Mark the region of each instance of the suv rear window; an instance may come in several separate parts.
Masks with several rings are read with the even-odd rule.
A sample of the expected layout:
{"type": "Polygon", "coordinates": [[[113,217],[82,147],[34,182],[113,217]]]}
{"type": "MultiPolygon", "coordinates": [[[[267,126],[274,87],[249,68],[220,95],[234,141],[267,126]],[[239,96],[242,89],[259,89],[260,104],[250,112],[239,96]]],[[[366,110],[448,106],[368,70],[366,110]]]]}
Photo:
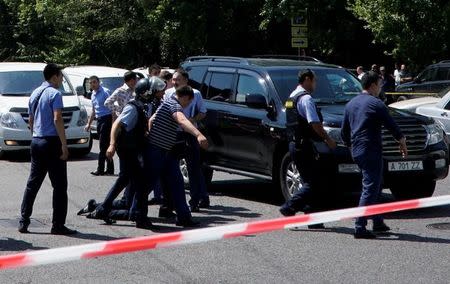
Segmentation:
{"type": "MultiPolygon", "coordinates": [[[[360,81],[347,71],[343,69],[316,69],[318,70],[313,70],[316,76],[316,89],[313,95],[314,100],[318,102],[337,103],[344,103],[349,101],[356,95],[362,92],[360,81]]],[[[281,100],[284,102],[298,85],[298,73],[301,69],[290,69],[288,70],[269,70],[268,72],[273,82],[281,100]]]]}
{"type": "MultiPolygon", "coordinates": [[[[35,89],[41,85],[44,79],[42,71],[15,71],[13,72],[0,72],[0,95],[17,96],[29,96],[35,89]]],[[[74,95],[68,83],[64,77],[61,87],[60,86],[59,90],[64,96],[74,95]]]]}

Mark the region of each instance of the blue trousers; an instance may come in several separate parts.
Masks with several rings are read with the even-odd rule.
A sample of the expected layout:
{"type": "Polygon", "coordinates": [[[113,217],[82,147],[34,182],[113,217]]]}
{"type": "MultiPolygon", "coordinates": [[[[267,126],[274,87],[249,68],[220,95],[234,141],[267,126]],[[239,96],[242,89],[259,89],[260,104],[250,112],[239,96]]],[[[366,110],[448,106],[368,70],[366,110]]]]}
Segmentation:
{"type": "MultiPolygon", "coordinates": [[[[379,200],[382,188],[383,170],[383,159],[381,153],[374,153],[371,155],[366,155],[353,158],[357,164],[362,172],[362,191],[359,203],[359,206],[367,206],[377,204],[379,200]]],[[[356,230],[364,230],[367,225],[367,217],[360,217],[356,218],[355,227],[356,230]]],[[[383,217],[380,215],[376,215],[369,218],[373,219],[374,225],[383,224],[383,217]]]]}
{"type": "Polygon", "coordinates": [[[187,165],[190,187],[191,203],[196,205],[201,201],[199,200],[209,201],[209,197],[206,186],[200,155],[200,146],[197,140],[197,138],[189,134],[185,134],[187,144],[185,156],[187,165]]]}
{"type": "Polygon", "coordinates": [[[68,185],[67,178],[67,162],[59,158],[62,153],[61,148],[61,143],[59,137],[46,137],[42,138],[33,138],[31,144],[31,169],[24,195],[21,207],[21,222],[29,225],[34,203],[38,192],[48,172],[53,189],[53,218],[52,220],[53,226],[61,226],[65,224],[67,212],[68,202],[67,189],[68,185]]]}
{"type": "Polygon", "coordinates": [[[186,200],[183,181],[179,166],[179,159],[169,151],[154,145],[148,144],[145,150],[144,157],[144,170],[146,177],[146,184],[143,188],[147,189],[141,192],[141,196],[136,192],[130,214],[139,218],[147,216],[148,208],[147,202],[150,191],[156,187],[160,179],[163,184],[167,186],[171,193],[174,207],[179,221],[183,221],[191,219],[191,214],[188,206],[186,200]]]}

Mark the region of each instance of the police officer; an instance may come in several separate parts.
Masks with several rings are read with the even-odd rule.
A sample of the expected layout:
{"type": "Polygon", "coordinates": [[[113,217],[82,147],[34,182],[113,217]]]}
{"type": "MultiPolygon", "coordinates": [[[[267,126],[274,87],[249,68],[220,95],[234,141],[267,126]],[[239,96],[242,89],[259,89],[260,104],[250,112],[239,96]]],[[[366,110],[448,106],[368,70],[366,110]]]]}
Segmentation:
{"type": "MultiPolygon", "coordinates": [[[[122,112],[112,126],[110,144],[106,154],[109,159],[112,159],[116,151],[120,160],[120,171],[119,176],[115,183],[107,195],[103,203],[91,214],[98,218],[109,218],[113,202],[124,188],[129,184],[127,202],[130,206],[134,201],[136,195],[143,196],[139,192],[144,190],[143,166],[141,162],[142,154],[144,149],[148,125],[144,104],[150,102],[157,92],[163,92],[165,88],[165,83],[160,79],[156,77],[152,77],[149,79],[141,79],[136,86],[136,94],[135,99],[130,101],[124,108],[122,112]]],[[[152,228],[152,225],[146,216],[137,215],[130,212],[130,219],[136,222],[136,228],[152,228]]],[[[145,203],[148,203],[146,198],[145,203]]]]}
{"type": "MultiPolygon", "coordinates": [[[[185,141],[186,145],[184,156],[187,164],[191,198],[189,202],[192,212],[199,212],[199,207],[206,208],[210,206],[210,201],[206,186],[204,175],[202,169],[202,165],[200,157],[200,147],[196,138],[190,134],[186,133],[179,129],[180,130],[178,134],[180,141],[185,141]]],[[[191,103],[186,107],[183,110],[184,115],[189,119],[194,126],[206,117],[206,110],[201,93],[197,90],[193,88],[194,97],[191,103]]],[[[174,95],[177,88],[188,86],[189,79],[189,75],[184,69],[178,69],[174,74],[172,79],[174,86],[173,88],[166,90],[164,98],[167,99],[174,95]]]]}
{"type": "Polygon", "coordinates": [[[96,177],[105,174],[110,175],[114,174],[114,161],[106,158],[106,151],[109,145],[111,128],[112,126],[112,111],[103,104],[110,95],[110,91],[107,89],[100,86],[100,79],[96,76],[91,76],[89,79],[92,92],[91,98],[92,106],[92,111],[85,129],[90,132],[92,123],[95,117],[97,120],[97,131],[99,138],[99,145],[100,149],[99,153],[97,170],[90,173],[96,177]],[[107,164],[107,168],[105,173],[105,161],[107,164]]]}
{"type": "Polygon", "coordinates": [[[68,151],[63,118],[62,116],[63,102],[61,93],[58,90],[62,83],[63,77],[60,67],[54,64],[47,64],[43,72],[45,80],[40,87],[34,90],[30,97],[28,113],[29,113],[29,125],[32,132],[31,153],[31,170],[23,198],[21,209],[21,218],[18,229],[20,233],[28,233],[28,228],[35,199],[45,177],[48,172],[53,189],[53,214],[51,234],[64,235],[74,234],[78,232],[65,227],[68,203],[67,188],[67,165],[66,161],[69,155],[68,151]]]}
{"type": "MultiPolygon", "coordinates": [[[[184,189],[183,180],[179,166],[178,154],[174,152],[174,147],[177,141],[177,133],[179,127],[197,139],[197,143],[203,148],[207,149],[208,143],[205,137],[186,117],[183,113],[183,108],[187,107],[192,101],[194,97],[194,92],[190,86],[184,86],[177,89],[175,95],[165,100],[157,111],[150,120],[149,147],[146,147],[146,153],[144,157],[144,163],[146,166],[145,174],[149,176],[149,184],[147,188],[153,189],[158,181],[162,179],[163,184],[167,184],[171,191],[177,217],[176,226],[193,227],[198,226],[198,223],[193,221],[191,214],[187,205],[184,189]]],[[[136,206],[134,202],[132,210],[145,210],[141,215],[146,215],[147,206],[136,206]]],[[[147,198],[148,192],[146,196],[138,198],[134,197],[138,202],[147,198]]]]}
{"type": "MultiPolygon", "coordinates": [[[[378,73],[371,71],[364,75],[361,81],[364,91],[354,98],[346,105],[343,124],[341,133],[344,143],[351,148],[353,159],[362,171],[362,192],[358,206],[364,206],[376,204],[378,202],[382,187],[383,167],[382,140],[382,128],[383,124],[392,134],[399,143],[399,149],[404,158],[407,156],[407,151],[406,140],[401,131],[389,113],[389,111],[385,105],[378,97],[381,91],[382,80],[378,73]]],[[[371,239],[377,236],[366,229],[367,223],[367,217],[360,217],[356,219],[354,238],[360,238],[371,239]]],[[[382,215],[372,216],[373,222],[373,232],[386,232],[391,229],[384,223],[382,215]]]]}
{"type": "MultiPolygon", "coordinates": [[[[328,136],[322,125],[322,117],[311,95],[315,89],[316,82],[314,73],[310,69],[306,69],[299,72],[298,76],[299,84],[296,89],[292,92],[286,106],[289,136],[290,141],[289,148],[292,158],[299,172],[303,185],[280,209],[281,214],[285,216],[293,216],[299,211],[309,211],[314,208],[315,198],[317,194],[316,182],[318,174],[315,170],[314,164],[316,163],[315,156],[313,149],[313,141],[324,141],[330,149],[336,149],[336,142],[328,136]]],[[[323,224],[308,226],[312,229],[323,228],[323,224]]]]}

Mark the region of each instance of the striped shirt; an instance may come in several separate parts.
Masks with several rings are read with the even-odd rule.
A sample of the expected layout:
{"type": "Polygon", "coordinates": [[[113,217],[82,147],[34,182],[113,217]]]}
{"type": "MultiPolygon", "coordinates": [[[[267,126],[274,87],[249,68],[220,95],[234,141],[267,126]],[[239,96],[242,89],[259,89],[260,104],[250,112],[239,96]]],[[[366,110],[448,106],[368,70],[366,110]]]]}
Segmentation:
{"type": "Polygon", "coordinates": [[[173,96],[163,102],[157,111],[152,125],[150,131],[150,143],[166,150],[171,150],[177,141],[177,130],[179,126],[173,117],[173,114],[177,112],[183,112],[182,108],[178,101],[173,96]]]}

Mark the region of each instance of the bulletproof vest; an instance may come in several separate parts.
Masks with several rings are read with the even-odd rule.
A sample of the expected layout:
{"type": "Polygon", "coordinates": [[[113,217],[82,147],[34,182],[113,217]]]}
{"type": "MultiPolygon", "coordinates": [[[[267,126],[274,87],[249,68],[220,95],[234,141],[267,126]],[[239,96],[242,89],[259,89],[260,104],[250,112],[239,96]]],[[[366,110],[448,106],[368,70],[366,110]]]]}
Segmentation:
{"type": "Polygon", "coordinates": [[[117,146],[118,150],[138,150],[138,151],[142,149],[145,143],[146,132],[148,131],[148,125],[146,115],[145,108],[134,100],[131,101],[126,104],[132,105],[136,109],[138,113],[138,117],[137,122],[135,126],[131,131],[127,131],[123,128],[118,137],[117,142],[117,146]]]}
{"type": "MultiPolygon", "coordinates": [[[[305,141],[322,141],[322,138],[313,130],[312,126],[308,123],[307,119],[300,115],[297,109],[297,103],[301,97],[308,94],[307,92],[300,92],[293,97],[288,98],[285,104],[286,109],[287,129],[288,142],[294,141],[297,145],[305,141]]],[[[323,122],[323,117],[320,110],[316,105],[315,108],[321,122],[323,122]]]]}

